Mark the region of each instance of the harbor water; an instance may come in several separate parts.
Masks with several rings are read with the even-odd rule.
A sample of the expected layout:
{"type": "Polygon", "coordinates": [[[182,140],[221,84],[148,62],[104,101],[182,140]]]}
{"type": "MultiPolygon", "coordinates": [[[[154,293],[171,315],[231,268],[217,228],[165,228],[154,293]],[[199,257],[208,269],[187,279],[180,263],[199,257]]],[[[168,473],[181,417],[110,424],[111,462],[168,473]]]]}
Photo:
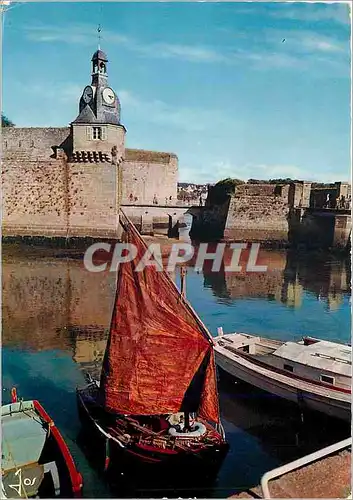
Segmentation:
{"type": "MultiPolygon", "coordinates": [[[[84,496],[92,498],[118,497],[119,493],[108,485],[101,469],[92,466],[87,450],[89,443],[80,442],[80,425],[77,414],[75,388],[84,383],[84,373],[98,374],[103,357],[115,291],[115,274],[109,271],[94,273],[86,271],[80,257],[53,250],[5,244],[3,248],[2,287],[2,403],[9,402],[11,389],[14,385],[21,398],[39,400],[54,420],[62,433],[84,478],[84,496]]],[[[187,298],[214,336],[220,326],[225,333],[244,332],[284,340],[299,340],[304,334],[343,343],[350,342],[351,321],[350,314],[350,261],[346,258],[322,254],[294,254],[290,251],[267,251],[268,269],[267,273],[230,273],[188,269],[186,281],[187,298]]],[[[220,379],[219,385],[222,420],[230,446],[230,450],[220,471],[217,482],[209,496],[224,497],[259,483],[262,474],[271,468],[349,436],[350,427],[319,415],[309,415],[303,424],[298,408],[240,384],[220,379]]],[[[151,491],[144,496],[168,496],[168,491],[151,491]]],[[[198,497],[198,491],[190,491],[189,497],[198,497]]],[[[179,276],[176,271],[174,278],[179,284],[179,276]]]]}

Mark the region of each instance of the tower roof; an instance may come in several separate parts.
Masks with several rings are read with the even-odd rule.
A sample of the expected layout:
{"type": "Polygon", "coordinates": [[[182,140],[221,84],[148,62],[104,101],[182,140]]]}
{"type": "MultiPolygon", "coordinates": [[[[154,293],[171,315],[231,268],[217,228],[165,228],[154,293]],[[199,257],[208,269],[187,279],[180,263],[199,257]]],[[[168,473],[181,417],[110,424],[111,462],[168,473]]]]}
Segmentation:
{"type": "Polygon", "coordinates": [[[93,55],[92,57],[92,61],[99,60],[97,59],[107,62],[108,60],[106,54],[101,50],[99,48],[93,55]]]}
{"type": "Polygon", "coordinates": [[[89,105],[86,105],[81,111],[77,118],[75,119],[73,123],[95,123],[98,121],[94,113],[89,105]]]}

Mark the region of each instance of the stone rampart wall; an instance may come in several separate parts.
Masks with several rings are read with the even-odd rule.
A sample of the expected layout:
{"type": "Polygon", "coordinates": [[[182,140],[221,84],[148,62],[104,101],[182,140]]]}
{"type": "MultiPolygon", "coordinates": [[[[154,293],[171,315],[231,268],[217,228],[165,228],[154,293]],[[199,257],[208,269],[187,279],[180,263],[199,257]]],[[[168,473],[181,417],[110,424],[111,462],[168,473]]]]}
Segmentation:
{"type": "Polygon", "coordinates": [[[117,225],[116,186],[116,167],[109,164],[69,164],[63,159],[57,160],[53,159],[49,161],[5,161],[3,167],[2,185],[3,231],[4,235],[69,236],[114,236],[117,225]]]}
{"type": "Polygon", "coordinates": [[[28,128],[6,127],[2,129],[2,154],[4,162],[9,162],[13,161],[17,162],[40,159],[48,161],[55,153],[55,148],[67,143],[69,141],[70,127],[46,128],[28,128]]]}
{"type": "Polygon", "coordinates": [[[177,158],[173,155],[168,155],[163,163],[159,157],[154,161],[141,160],[137,158],[133,160],[125,159],[122,168],[122,178],[123,186],[122,190],[123,194],[122,203],[127,204],[139,204],[143,205],[158,204],[158,205],[175,204],[177,199],[177,185],[178,169],[177,158]]]}
{"type": "MultiPolygon", "coordinates": [[[[177,197],[178,158],[173,154],[140,150],[126,149],[122,155],[126,160],[118,167],[108,162],[89,163],[85,162],[70,163],[65,156],[70,154],[72,147],[69,127],[55,128],[24,128],[11,127],[3,129],[2,146],[3,234],[14,236],[73,236],[112,237],[116,236],[119,202],[141,205],[175,205],[177,197]],[[56,154],[58,148],[63,149],[67,154],[56,154]]],[[[168,226],[168,215],[159,216],[163,211],[157,209],[157,219],[152,222],[157,227],[168,226]]],[[[140,209],[135,209],[134,214],[139,217],[140,209]]]]}
{"type": "Polygon", "coordinates": [[[289,186],[279,186],[271,184],[262,184],[246,185],[237,186],[234,196],[231,197],[224,232],[224,237],[229,240],[250,241],[271,241],[286,242],[288,238],[288,221],[287,219],[289,210],[288,201],[288,196],[289,186]]]}

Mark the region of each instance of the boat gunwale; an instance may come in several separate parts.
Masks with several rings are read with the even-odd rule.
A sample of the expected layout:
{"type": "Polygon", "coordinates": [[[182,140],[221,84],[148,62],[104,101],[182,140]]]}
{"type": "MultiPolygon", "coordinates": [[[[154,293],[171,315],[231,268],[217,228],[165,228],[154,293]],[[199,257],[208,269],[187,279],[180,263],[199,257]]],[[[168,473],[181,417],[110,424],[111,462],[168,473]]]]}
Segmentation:
{"type": "Polygon", "coordinates": [[[320,396],[327,397],[327,394],[323,394],[320,392],[326,390],[350,395],[352,390],[330,385],[323,382],[308,379],[273,366],[269,365],[262,361],[258,360],[251,355],[240,351],[236,347],[233,348],[236,352],[219,344],[223,337],[218,337],[215,345],[215,351],[227,358],[232,360],[239,365],[247,366],[237,360],[236,357],[238,357],[249,364],[248,368],[249,368],[253,371],[273,380],[270,374],[275,373],[281,376],[285,380],[277,380],[291,387],[301,390],[310,390],[320,396]],[[298,383],[304,383],[309,385],[307,386],[313,386],[313,388],[308,387],[303,389],[302,387],[296,387],[288,381],[295,381],[298,383]],[[269,373],[263,373],[263,371],[253,369],[253,365],[256,368],[261,368],[269,373]],[[226,350],[226,353],[230,353],[231,357],[226,355],[218,349],[226,350]],[[321,391],[315,391],[314,389],[321,389],[321,391]]]}
{"type": "Polygon", "coordinates": [[[45,410],[38,400],[33,400],[33,404],[35,409],[42,419],[48,424],[50,432],[53,436],[62,454],[70,476],[71,484],[73,493],[75,498],[82,498],[83,479],[81,474],[78,470],[68,447],[59,430],[56,426],[53,420],[45,410]]]}

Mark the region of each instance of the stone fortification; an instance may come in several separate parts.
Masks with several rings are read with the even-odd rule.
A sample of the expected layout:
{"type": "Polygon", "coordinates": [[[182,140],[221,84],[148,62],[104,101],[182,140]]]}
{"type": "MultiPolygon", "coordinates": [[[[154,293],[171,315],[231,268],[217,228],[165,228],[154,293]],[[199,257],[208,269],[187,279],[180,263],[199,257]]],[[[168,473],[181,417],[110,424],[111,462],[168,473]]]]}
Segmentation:
{"type": "Polygon", "coordinates": [[[351,186],[347,183],[337,182],[329,186],[312,188],[311,182],[299,181],[288,184],[260,183],[243,183],[235,185],[224,182],[210,188],[206,206],[201,209],[195,221],[194,227],[202,240],[216,239],[223,239],[233,241],[255,241],[277,245],[301,245],[322,248],[338,247],[346,249],[351,231],[351,219],[349,211],[351,204],[351,186]]]}
{"type": "Polygon", "coordinates": [[[81,163],[68,162],[70,143],[70,129],[66,128],[43,129],[37,128],[7,128],[3,130],[2,172],[3,208],[3,235],[74,236],[113,236],[116,225],[116,186],[117,180],[116,167],[108,162],[81,163]]]}
{"type": "Polygon", "coordinates": [[[178,161],[177,156],[173,154],[133,149],[126,149],[122,169],[123,189],[122,204],[148,205],[152,204],[161,205],[175,205],[176,201],[177,191],[178,161]]]}
{"type": "Polygon", "coordinates": [[[2,136],[3,234],[24,236],[107,237],[117,237],[119,207],[125,204],[134,206],[175,204],[177,197],[178,160],[176,154],[130,149],[125,148],[125,128],[120,119],[121,108],[118,97],[108,84],[107,57],[103,51],[97,49],[92,58],[91,84],[84,87],[79,103],[79,114],[69,127],[49,128],[25,128],[9,127],[3,129],[2,136]]]}
{"type": "Polygon", "coordinates": [[[22,161],[35,161],[42,160],[47,161],[51,158],[55,158],[56,148],[61,147],[67,150],[70,146],[69,141],[70,131],[70,127],[45,128],[35,127],[26,127],[22,128],[16,127],[7,127],[2,129],[2,150],[3,160],[9,163],[13,161],[18,163],[22,161]]]}
{"type": "Polygon", "coordinates": [[[230,202],[225,226],[224,235],[226,239],[250,241],[271,241],[286,242],[288,231],[288,219],[289,207],[288,202],[289,188],[288,184],[283,186],[271,184],[244,184],[237,186],[234,194],[231,198],[230,202]]]}
{"type": "MultiPolygon", "coordinates": [[[[117,211],[120,203],[130,205],[153,205],[156,200],[159,205],[175,204],[177,187],[178,161],[176,155],[149,151],[126,149],[119,165],[113,165],[111,156],[104,162],[99,156],[80,161],[70,156],[71,141],[70,128],[20,128],[13,127],[2,129],[2,145],[3,234],[8,235],[61,236],[67,237],[78,236],[115,237],[117,224],[117,211]]],[[[140,216],[140,210],[136,210],[136,216],[140,216]]],[[[169,222],[167,215],[163,223],[169,222]]]]}

